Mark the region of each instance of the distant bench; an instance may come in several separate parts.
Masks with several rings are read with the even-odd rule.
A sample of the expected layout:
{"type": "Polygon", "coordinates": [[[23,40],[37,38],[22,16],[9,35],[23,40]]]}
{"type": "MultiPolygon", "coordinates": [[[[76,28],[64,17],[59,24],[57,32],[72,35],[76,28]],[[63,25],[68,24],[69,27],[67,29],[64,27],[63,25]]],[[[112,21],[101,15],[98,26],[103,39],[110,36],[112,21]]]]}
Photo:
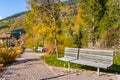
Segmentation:
{"type": "Polygon", "coordinates": [[[38,47],[37,51],[43,52],[44,47],[38,47]]]}
{"type": "Polygon", "coordinates": [[[81,47],[79,51],[77,47],[76,50],[74,47],[73,49],[71,48],[66,48],[65,47],[65,52],[64,57],[60,58],[58,58],[59,60],[68,61],[68,65],[69,63],[68,68],[70,71],[70,62],[84,65],[95,67],[97,67],[97,73],[99,76],[99,70],[100,72],[99,68],[106,68],[110,67],[113,63],[113,56],[114,58],[113,51],[111,50],[102,50],[88,49],[82,49],[81,47]],[[72,49],[72,53],[71,50],[71,49],[72,49]]]}

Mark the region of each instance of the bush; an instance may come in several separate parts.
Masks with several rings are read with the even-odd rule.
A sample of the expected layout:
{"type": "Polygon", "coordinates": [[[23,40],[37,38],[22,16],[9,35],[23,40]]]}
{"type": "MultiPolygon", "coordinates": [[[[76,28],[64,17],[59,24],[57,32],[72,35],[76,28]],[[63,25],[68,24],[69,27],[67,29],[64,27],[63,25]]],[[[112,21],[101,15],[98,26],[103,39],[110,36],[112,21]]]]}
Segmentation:
{"type": "Polygon", "coordinates": [[[13,49],[16,50],[17,55],[18,54],[22,54],[24,52],[24,48],[21,48],[17,47],[13,49]]]}
{"type": "Polygon", "coordinates": [[[4,65],[9,64],[15,61],[15,60],[19,55],[20,54],[23,52],[22,48],[20,52],[20,49],[16,48],[0,48],[0,63],[4,64],[6,64],[4,65]]]}

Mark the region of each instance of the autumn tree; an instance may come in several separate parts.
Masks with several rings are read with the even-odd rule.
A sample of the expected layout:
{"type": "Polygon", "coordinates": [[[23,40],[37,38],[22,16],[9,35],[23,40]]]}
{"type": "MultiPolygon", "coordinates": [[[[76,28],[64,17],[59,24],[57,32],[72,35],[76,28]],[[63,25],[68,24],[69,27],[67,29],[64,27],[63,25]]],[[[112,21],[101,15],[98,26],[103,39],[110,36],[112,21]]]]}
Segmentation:
{"type": "MultiPolygon", "coordinates": [[[[29,18],[27,18],[25,23],[26,25],[26,30],[29,32],[27,33],[32,33],[31,31],[33,31],[33,33],[34,34],[32,34],[36,42],[35,36],[37,36],[38,35],[43,42],[44,43],[46,42],[55,43],[56,47],[56,52],[58,52],[57,47],[57,42],[56,33],[60,33],[60,24],[61,24],[59,16],[60,8],[59,10],[60,2],[58,1],[53,1],[55,0],[51,1],[35,0],[30,0],[29,2],[31,7],[30,10],[30,11],[27,16],[29,18]],[[27,30],[31,29],[30,31],[27,30]],[[27,20],[28,19],[30,20],[27,20]]],[[[39,41],[38,39],[37,41],[39,41]]]]}

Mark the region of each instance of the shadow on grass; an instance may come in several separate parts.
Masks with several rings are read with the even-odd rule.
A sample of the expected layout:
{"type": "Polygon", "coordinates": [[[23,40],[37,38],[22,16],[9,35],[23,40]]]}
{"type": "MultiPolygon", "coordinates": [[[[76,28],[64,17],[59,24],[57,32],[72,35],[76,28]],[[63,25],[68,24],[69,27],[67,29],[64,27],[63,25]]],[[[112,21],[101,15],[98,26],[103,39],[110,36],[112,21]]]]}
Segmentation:
{"type": "Polygon", "coordinates": [[[111,73],[115,73],[120,74],[120,65],[114,64],[112,66],[108,68],[107,72],[111,73]]]}
{"type": "MultiPolygon", "coordinates": [[[[113,64],[112,66],[107,68],[107,69],[100,68],[100,72],[112,73],[116,74],[120,74],[120,65],[113,64]]],[[[79,68],[87,70],[97,71],[97,68],[89,66],[83,66],[85,65],[79,67],[79,68]]]]}

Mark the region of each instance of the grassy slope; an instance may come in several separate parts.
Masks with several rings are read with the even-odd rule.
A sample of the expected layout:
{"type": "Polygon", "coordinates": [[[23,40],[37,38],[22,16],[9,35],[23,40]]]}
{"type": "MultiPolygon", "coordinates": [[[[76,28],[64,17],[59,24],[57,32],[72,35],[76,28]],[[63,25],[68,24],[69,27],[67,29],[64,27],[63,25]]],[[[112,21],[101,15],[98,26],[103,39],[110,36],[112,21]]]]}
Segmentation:
{"type": "Polygon", "coordinates": [[[0,20],[0,33],[8,32],[8,33],[14,29],[19,29],[23,28],[24,20],[25,20],[25,16],[27,12],[20,12],[22,13],[18,13],[8,17],[4,19],[0,20]],[[8,28],[9,28],[9,29],[8,30],[8,28]]]}

